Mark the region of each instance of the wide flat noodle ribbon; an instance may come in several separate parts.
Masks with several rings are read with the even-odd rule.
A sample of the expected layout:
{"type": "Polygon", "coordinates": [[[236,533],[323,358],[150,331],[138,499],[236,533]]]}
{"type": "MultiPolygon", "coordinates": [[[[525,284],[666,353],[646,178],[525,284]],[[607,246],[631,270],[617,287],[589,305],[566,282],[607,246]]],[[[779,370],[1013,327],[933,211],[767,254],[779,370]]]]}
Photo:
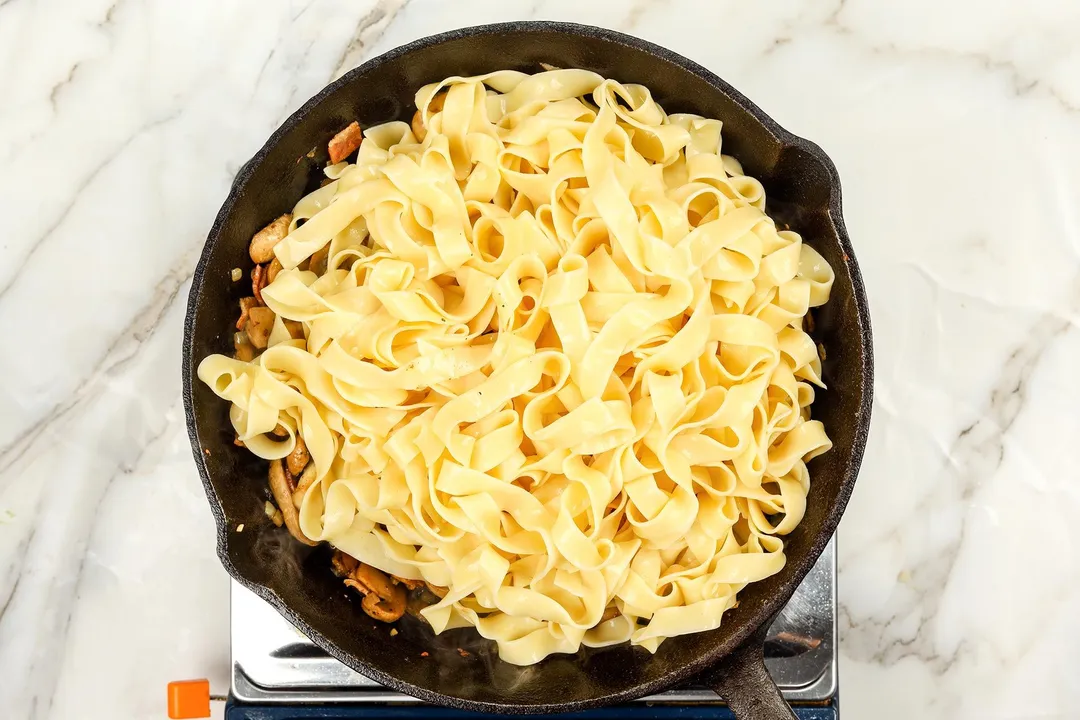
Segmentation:
{"type": "Polygon", "coordinates": [[[721,152],[721,122],[690,115],[668,116],[643,86],[620,84],[577,69],[531,75],[509,72],[448,80],[419,89],[416,97],[427,131],[422,143],[403,122],[368,128],[355,164],[328,167],[332,182],[299,201],[290,234],[274,250],[284,269],[261,295],[278,317],[303,323],[306,340],[293,340],[283,328],[271,335],[271,347],[250,363],[212,355],[199,366],[199,377],[232,405],[231,419],[240,438],[260,458],[283,458],[302,435],[318,472],[299,505],[301,530],[385,571],[450,588],[444,600],[422,611],[436,631],[468,625],[497,643],[503,660],[526,665],[553,653],[630,641],[654,651],[666,637],[715,629],[744,586],[778,572],[785,564],[782,540],[802,519],[810,480],[805,463],[832,445],[809,409],[822,374],[816,346],[802,327],[808,310],[827,301],[834,275],[828,264],[793,231],[779,231],[764,211],[764,189],[721,152]],[[308,257],[327,248],[328,268],[321,276],[305,269],[308,257]],[[447,93],[440,111],[428,106],[439,91],[447,93]],[[280,423],[288,430],[284,440],[267,434],[280,423]]]}

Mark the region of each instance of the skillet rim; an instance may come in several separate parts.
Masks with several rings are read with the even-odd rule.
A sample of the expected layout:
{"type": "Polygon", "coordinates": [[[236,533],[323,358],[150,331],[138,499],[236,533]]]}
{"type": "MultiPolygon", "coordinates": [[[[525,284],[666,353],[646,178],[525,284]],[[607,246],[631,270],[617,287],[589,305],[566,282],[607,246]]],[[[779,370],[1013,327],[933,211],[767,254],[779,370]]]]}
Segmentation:
{"type": "Polygon", "coordinates": [[[366,61],[326,86],[289,116],[271,135],[255,155],[239,169],[225,201],[214,220],[192,278],[184,324],[182,375],[184,407],[191,449],[217,526],[217,554],[229,576],[270,604],[325,652],[353,669],[390,688],[431,703],[472,711],[526,714],[577,711],[631,700],[654,693],[706,670],[752,638],[783,608],[832,538],[851,495],[864,455],[870,422],[873,391],[873,345],[868,302],[863,281],[843,218],[840,179],[834,163],[818,145],[787,131],[747,97],[706,68],[681,55],[649,41],[606,28],[561,21],[517,21],[464,27],[415,40],[366,61]],[[677,669],[640,682],[625,690],[576,701],[510,704],[472,700],[449,695],[406,682],[341,650],[334,642],[315,630],[270,587],[250,580],[228,558],[229,525],[208,470],[197,431],[192,388],[195,367],[202,358],[193,357],[193,328],[211,251],[220,240],[222,228],[258,166],[284,136],[300,124],[315,107],[349,83],[353,76],[377,70],[381,65],[421,49],[464,38],[522,32],[527,33],[558,33],[622,44],[678,66],[701,79],[739,105],[780,142],[781,150],[800,148],[822,165],[828,176],[828,217],[836,233],[850,279],[863,360],[860,375],[862,396],[856,415],[851,457],[831,507],[824,517],[821,532],[815,535],[781,591],[764,600],[756,614],[740,624],[707,652],[684,661],[677,669]]]}

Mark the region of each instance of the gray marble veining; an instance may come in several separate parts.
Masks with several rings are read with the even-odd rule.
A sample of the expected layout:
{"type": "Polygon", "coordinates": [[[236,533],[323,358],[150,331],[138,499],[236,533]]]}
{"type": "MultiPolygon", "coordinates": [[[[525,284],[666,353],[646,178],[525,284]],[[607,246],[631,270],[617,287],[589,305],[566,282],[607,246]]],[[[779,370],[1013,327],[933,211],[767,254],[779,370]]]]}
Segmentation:
{"type": "Polygon", "coordinates": [[[213,528],[188,449],[178,392],[183,301],[201,244],[235,172],[281,121],[323,85],[367,58],[410,40],[454,27],[523,18],[563,19],[614,27],[674,48],[725,77],[788,128],[821,144],[836,161],[844,181],[846,217],[871,293],[878,361],[875,418],[866,464],[839,536],[841,683],[845,718],[1076,718],[1080,684],[1070,662],[1080,639],[1080,479],[1073,456],[1079,434],[1080,358],[1080,5],[1052,0],[1015,3],[850,0],[704,1],[458,0],[296,0],[173,3],[144,0],[0,0],[0,319],[7,341],[0,365],[0,705],[11,718],[160,718],[166,681],[206,675],[220,691],[228,686],[228,582],[214,555],[213,528]]]}

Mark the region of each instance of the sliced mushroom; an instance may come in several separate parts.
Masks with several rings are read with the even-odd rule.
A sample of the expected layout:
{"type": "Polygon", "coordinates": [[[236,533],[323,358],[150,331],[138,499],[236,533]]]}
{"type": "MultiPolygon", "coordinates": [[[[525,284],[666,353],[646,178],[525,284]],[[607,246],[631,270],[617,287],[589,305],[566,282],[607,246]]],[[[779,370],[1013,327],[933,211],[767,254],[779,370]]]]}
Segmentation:
{"type": "Polygon", "coordinates": [[[323,275],[327,270],[329,250],[329,243],[312,254],[309,260],[309,264],[308,269],[318,275],[323,275]]]}
{"type": "Polygon", "coordinates": [[[287,467],[292,475],[297,476],[302,473],[310,460],[310,455],[304,442],[300,434],[296,435],[294,450],[287,456],[287,467]]]}
{"type": "Polygon", "coordinates": [[[339,550],[335,550],[331,560],[331,566],[334,573],[339,577],[350,577],[359,564],[357,559],[339,550]]]}
{"type": "Polygon", "coordinates": [[[273,327],[275,315],[273,311],[266,307],[260,306],[249,309],[246,332],[251,343],[256,349],[265,349],[268,344],[268,340],[273,327]]]}
{"type": "Polygon", "coordinates": [[[390,598],[393,594],[394,586],[387,575],[371,565],[360,563],[350,576],[364,588],[363,593],[373,592],[384,598],[390,598]]]}
{"type": "Polygon", "coordinates": [[[410,590],[415,590],[424,586],[424,581],[415,579],[403,578],[392,574],[391,578],[393,582],[403,585],[410,590]]]}
{"type": "Polygon", "coordinates": [[[285,437],[289,434],[287,428],[280,423],[276,425],[272,432],[275,436],[280,437],[285,437]]]}
{"type": "Polygon", "coordinates": [[[292,320],[283,319],[284,324],[291,337],[294,339],[301,340],[305,339],[305,335],[303,325],[301,322],[292,320]]]}
{"type": "Polygon", "coordinates": [[[607,608],[606,609],[598,623],[603,623],[613,619],[619,616],[621,611],[616,607],[612,606],[607,608]]]}
{"type": "Polygon", "coordinates": [[[269,479],[270,489],[278,508],[282,514],[284,522],[291,535],[299,541],[305,544],[314,546],[316,543],[307,538],[300,529],[298,511],[292,501],[292,490],[286,468],[281,460],[274,460],[270,462],[269,479]]]}
{"type": "Polygon", "coordinates": [[[268,266],[265,272],[266,285],[272,283],[278,274],[283,268],[279,259],[275,256],[268,266]]]}
{"type": "Polygon", "coordinates": [[[405,611],[407,600],[405,590],[400,586],[395,586],[396,592],[392,598],[384,599],[373,593],[366,595],[362,602],[362,607],[367,614],[378,621],[389,623],[401,618],[405,611]]]}
{"type": "Polygon", "coordinates": [[[403,586],[392,583],[387,575],[369,565],[360,563],[349,578],[345,580],[345,584],[365,595],[362,607],[371,617],[384,622],[392,622],[400,618],[405,611],[407,596],[403,586]]]}
{"type": "MultiPolygon", "coordinates": [[[[411,122],[411,128],[418,141],[422,142],[426,136],[427,131],[421,111],[418,109],[414,115],[411,122]]],[[[444,107],[446,92],[440,92],[428,102],[428,112],[433,113],[441,111],[444,107]]]]}
{"type": "Polygon", "coordinates": [[[293,501],[295,506],[299,508],[305,493],[315,480],[317,476],[317,472],[314,463],[309,463],[300,476],[292,492],[293,501]]]}
{"type": "Polygon", "coordinates": [[[358,123],[354,121],[334,136],[329,143],[328,148],[331,164],[336,164],[344,160],[360,147],[362,140],[362,132],[358,123]]]}
{"type": "Polygon", "coordinates": [[[260,304],[255,297],[243,297],[239,302],[241,313],[236,325],[236,330],[243,330],[247,322],[249,311],[260,304]]]}
{"type": "Polygon", "coordinates": [[[421,112],[418,109],[413,116],[410,124],[412,132],[418,141],[422,142],[426,136],[426,130],[423,123],[421,112]]]}
{"type": "Polygon", "coordinates": [[[286,237],[293,218],[292,214],[286,213],[270,223],[254,235],[249,246],[249,255],[255,263],[260,264],[269,262],[274,258],[273,249],[277,243],[286,237]]]}
{"type": "Polygon", "coordinates": [[[255,348],[249,343],[235,344],[235,358],[242,362],[251,362],[255,357],[255,348]]]}

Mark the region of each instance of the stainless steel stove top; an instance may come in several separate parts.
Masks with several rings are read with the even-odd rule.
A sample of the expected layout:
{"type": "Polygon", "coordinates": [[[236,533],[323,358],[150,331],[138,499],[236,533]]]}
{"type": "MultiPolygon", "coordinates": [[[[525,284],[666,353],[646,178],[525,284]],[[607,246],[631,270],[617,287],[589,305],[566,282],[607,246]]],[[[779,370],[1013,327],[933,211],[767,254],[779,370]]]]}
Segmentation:
{"type": "MultiPolygon", "coordinates": [[[[233,582],[231,602],[232,692],[237,701],[257,703],[329,703],[333,702],[416,703],[415,698],[391,691],[326,655],[259,597],[233,582]]],[[[766,645],[766,665],[790,703],[813,703],[831,700],[837,688],[836,585],[835,539],[774,623],[766,645]]],[[[681,704],[719,702],[715,694],[703,688],[685,687],[641,699],[640,702],[681,704]]]]}

